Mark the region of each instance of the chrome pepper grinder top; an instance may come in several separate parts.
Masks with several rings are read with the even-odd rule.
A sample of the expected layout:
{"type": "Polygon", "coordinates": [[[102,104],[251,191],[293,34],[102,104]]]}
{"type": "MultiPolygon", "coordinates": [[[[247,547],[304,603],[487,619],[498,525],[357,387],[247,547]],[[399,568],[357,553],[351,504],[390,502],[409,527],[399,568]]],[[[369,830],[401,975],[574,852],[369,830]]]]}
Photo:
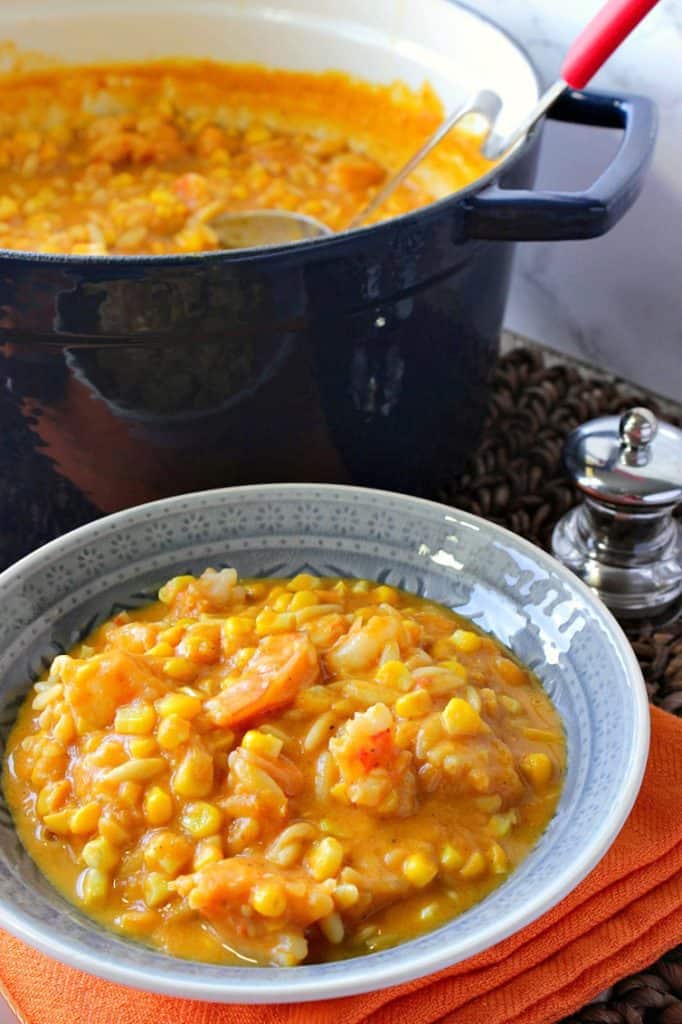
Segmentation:
{"type": "Polygon", "coordinates": [[[584,496],[584,502],[567,513],[556,526],[551,540],[554,555],[587,583],[619,618],[635,618],[656,615],[672,604],[682,592],[682,525],[672,515],[682,499],[682,431],[667,423],[659,422],[650,410],[637,406],[621,416],[600,417],[581,426],[568,436],[563,453],[565,468],[584,496]]]}

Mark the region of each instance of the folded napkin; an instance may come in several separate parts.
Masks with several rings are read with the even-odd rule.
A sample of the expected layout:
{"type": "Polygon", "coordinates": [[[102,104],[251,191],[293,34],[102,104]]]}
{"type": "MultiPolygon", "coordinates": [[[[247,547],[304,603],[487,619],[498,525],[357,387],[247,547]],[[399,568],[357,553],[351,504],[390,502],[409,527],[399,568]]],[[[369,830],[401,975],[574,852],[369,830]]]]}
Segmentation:
{"type": "Polygon", "coordinates": [[[402,1024],[409,1019],[411,1024],[549,1024],[572,1012],[619,979],[646,966],[682,940],[682,721],[652,708],[652,744],[646,775],[638,800],[616,843],[592,873],[560,904],[526,929],[472,959],[427,978],[372,994],[310,1004],[257,1007],[196,1003],[143,993],[100,980],[58,964],[0,932],[0,987],[26,1024],[260,1024],[402,1024]]]}

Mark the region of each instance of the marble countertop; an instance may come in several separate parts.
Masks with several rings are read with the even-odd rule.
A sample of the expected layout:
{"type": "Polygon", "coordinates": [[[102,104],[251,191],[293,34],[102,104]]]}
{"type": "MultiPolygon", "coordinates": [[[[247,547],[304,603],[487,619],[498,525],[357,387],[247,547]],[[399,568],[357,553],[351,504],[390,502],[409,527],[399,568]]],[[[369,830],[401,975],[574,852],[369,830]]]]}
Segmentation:
{"type": "MultiPolygon", "coordinates": [[[[679,400],[682,395],[682,123],[682,6],[678,0],[663,0],[595,78],[590,88],[647,95],[658,103],[659,133],[655,155],[642,195],[627,216],[604,238],[578,242],[526,243],[518,248],[506,323],[514,331],[613,372],[654,391],[679,400]]],[[[568,47],[587,21],[602,5],[603,0],[573,0],[569,5],[550,0],[467,0],[468,5],[494,20],[513,34],[530,54],[547,82],[556,78],[568,47]]],[[[537,185],[565,189],[583,188],[595,179],[616,148],[618,138],[611,132],[548,123],[537,185]]]]}

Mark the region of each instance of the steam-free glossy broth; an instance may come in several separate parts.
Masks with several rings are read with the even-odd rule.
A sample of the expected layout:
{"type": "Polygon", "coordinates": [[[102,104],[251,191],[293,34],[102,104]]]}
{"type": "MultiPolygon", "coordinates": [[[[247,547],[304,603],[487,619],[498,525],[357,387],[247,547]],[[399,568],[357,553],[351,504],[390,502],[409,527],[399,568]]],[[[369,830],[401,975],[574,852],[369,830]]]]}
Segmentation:
{"type": "MultiPolygon", "coordinates": [[[[166,61],[93,67],[59,67],[0,76],[0,248],[88,255],[190,253],[220,248],[211,222],[219,213],[273,208],[311,215],[335,230],[344,229],[381,187],[389,170],[398,168],[437,126],[443,111],[428,85],[416,93],[401,85],[375,86],[338,73],[312,74],[194,60],[166,61]]],[[[413,210],[476,179],[490,167],[477,151],[477,139],[469,130],[455,130],[426,164],[398,189],[373,219],[383,219],[413,210]]]]}
{"type": "Polygon", "coordinates": [[[158,604],[116,615],[71,652],[56,658],[45,678],[31,689],[8,745],[3,784],[23,843],[43,872],[69,899],[97,921],[178,956],[224,963],[292,965],[366,953],[409,940],[465,911],[502,882],[530,850],[554,813],[565,770],[565,741],[559,716],[536,679],[504,647],[443,607],[380,583],[299,576],[290,580],[242,581],[230,569],[173,579],[160,589],[158,604]]]}

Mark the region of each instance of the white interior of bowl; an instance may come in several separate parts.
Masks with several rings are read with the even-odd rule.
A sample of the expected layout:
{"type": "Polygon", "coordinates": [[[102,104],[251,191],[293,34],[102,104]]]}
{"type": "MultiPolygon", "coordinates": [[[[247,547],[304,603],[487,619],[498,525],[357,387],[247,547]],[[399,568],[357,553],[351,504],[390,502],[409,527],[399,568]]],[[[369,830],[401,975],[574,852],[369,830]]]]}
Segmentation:
{"type": "Polygon", "coordinates": [[[178,572],[233,563],[243,575],[290,575],[303,570],[328,575],[372,576],[443,602],[495,634],[536,671],[562,715],[568,740],[568,772],[558,812],[534,850],[497,891],[448,925],[398,948],[344,962],[287,969],[233,968],[174,960],[99,929],[53,890],[20,845],[0,796],[0,924],[53,957],[118,982],[175,995],[226,1002],[292,1002],[351,994],[402,982],[471,956],[535,920],[574,887],[605,853],[626,819],[640,785],[648,747],[648,707],[642,677],[630,645],[605,607],[567,570],[530,544],[473,516],[417,499],[346,487],[299,485],[230,488],[158,502],[100,520],[42,548],[0,576],[4,612],[0,622],[0,756],[22,695],[48,659],[83,636],[96,617],[107,618],[116,602],[128,607],[148,601],[153,587],[178,572]]]}
{"type": "Polygon", "coordinates": [[[341,70],[374,82],[389,83],[399,79],[415,89],[428,80],[448,110],[479,89],[493,89],[504,101],[497,127],[504,132],[511,130],[535,103],[539,92],[535,74],[526,57],[504,33],[469,10],[444,0],[289,0],[263,3],[258,0],[143,0],[22,0],[0,0],[0,39],[12,40],[17,46],[73,62],[151,59],[167,56],[207,57],[232,62],[256,62],[275,67],[310,71],[341,70]]]}

